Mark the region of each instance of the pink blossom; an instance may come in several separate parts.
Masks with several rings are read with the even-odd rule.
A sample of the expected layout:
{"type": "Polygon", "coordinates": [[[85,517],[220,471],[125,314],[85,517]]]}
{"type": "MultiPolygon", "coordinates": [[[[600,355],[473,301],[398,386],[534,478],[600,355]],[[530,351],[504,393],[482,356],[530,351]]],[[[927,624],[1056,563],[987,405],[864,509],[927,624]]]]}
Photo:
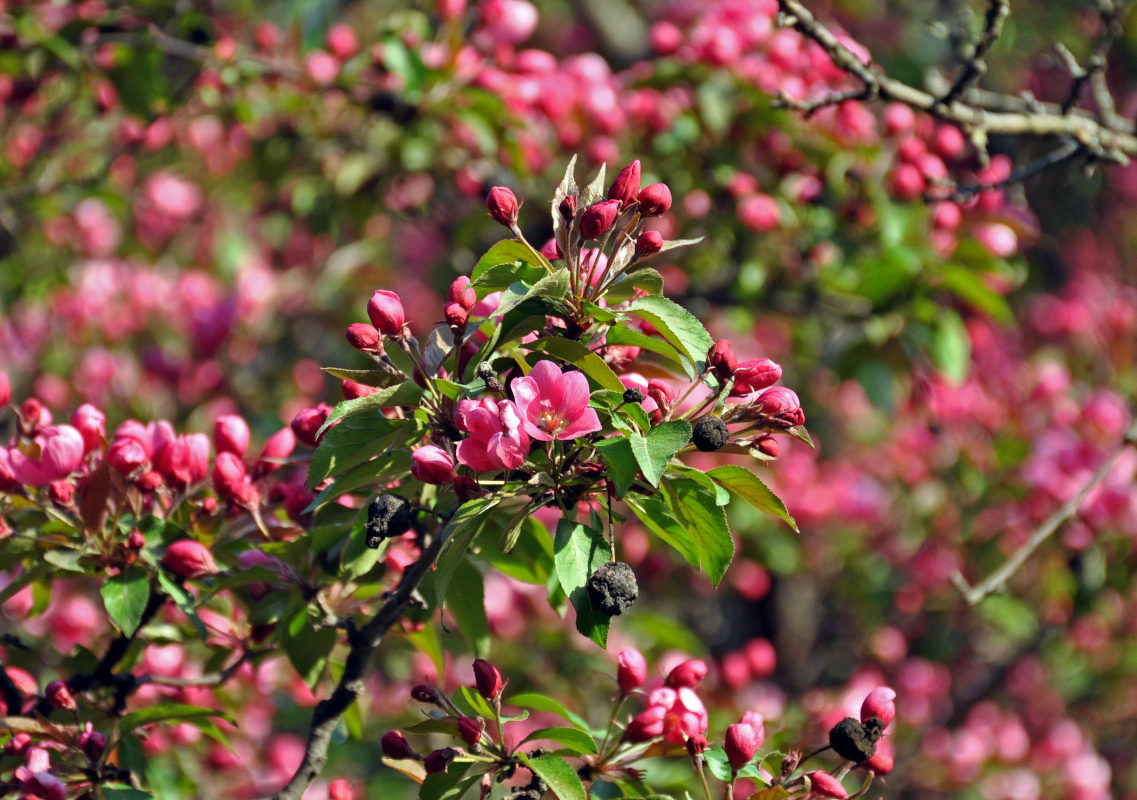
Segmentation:
{"type": "Polygon", "coordinates": [[[509,401],[496,401],[492,398],[484,397],[477,401],[459,400],[456,416],[458,427],[471,434],[457,445],[456,454],[459,462],[477,471],[485,471],[517,468],[523,463],[529,449],[529,438],[522,424],[522,420],[515,405],[509,401]]]}
{"type": "Polygon", "coordinates": [[[187,579],[197,578],[216,573],[218,570],[211,553],[203,544],[191,539],[182,539],[170,544],[162,559],[162,564],[180,577],[187,579]]]}
{"type": "Polygon", "coordinates": [[[737,770],[751,761],[762,743],[764,735],[757,730],[751,725],[744,722],[728,725],[724,739],[724,748],[732,769],[737,770]]]}
{"type": "Polygon", "coordinates": [[[836,798],[836,800],[845,800],[849,795],[840,782],[835,777],[824,771],[814,771],[807,774],[811,781],[811,789],[812,793],[823,797],[836,798]]]}
{"type": "Polygon", "coordinates": [[[874,689],[868,694],[862,704],[860,715],[862,722],[874,717],[878,719],[886,726],[895,718],[895,709],[894,700],[897,692],[885,685],[874,689]]]}
{"type": "Polygon", "coordinates": [[[82,434],[69,424],[44,428],[34,439],[40,451],[38,458],[29,456],[15,448],[8,449],[6,457],[7,464],[0,467],[6,477],[9,472],[19,484],[39,487],[65,477],[80,466],[84,453],[84,443],[82,434]]]}
{"type": "Polygon", "coordinates": [[[628,692],[642,685],[646,679],[647,670],[645,658],[639,651],[629,646],[620,651],[617,656],[618,671],[617,678],[621,691],[628,692]]]}
{"type": "Polygon", "coordinates": [[[413,451],[411,473],[417,479],[430,484],[448,484],[454,479],[454,463],[452,457],[444,450],[434,445],[425,445],[413,451]]]}
{"type": "Polygon", "coordinates": [[[595,410],[589,408],[589,392],[587,380],[580,371],[564,372],[551,361],[546,360],[538,362],[528,376],[514,379],[510,385],[526,432],[535,439],[542,441],[575,439],[602,428],[595,410]]]}
{"type": "Polygon", "coordinates": [[[98,409],[90,404],[83,404],[76,409],[71,418],[71,424],[82,436],[84,444],[84,454],[89,453],[99,448],[106,437],[105,415],[98,409]]]}
{"type": "Polygon", "coordinates": [[[244,419],[238,414],[221,415],[215,420],[213,437],[214,445],[218,453],[229,452],[239,457],[244,455],[248,446],[250,435],[249,427],[244,419]]]}

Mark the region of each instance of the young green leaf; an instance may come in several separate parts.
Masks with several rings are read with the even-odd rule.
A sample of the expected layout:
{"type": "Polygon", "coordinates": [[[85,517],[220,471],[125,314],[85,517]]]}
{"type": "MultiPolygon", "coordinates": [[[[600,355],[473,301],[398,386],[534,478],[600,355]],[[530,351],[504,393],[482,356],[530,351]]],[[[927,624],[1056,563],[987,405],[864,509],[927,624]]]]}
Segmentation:
{"type": "Polygon", "coordinates": [[[659,425],[651,429],[645,437],[631,433],[628,439],[632,451],[646,479],[654,486],[658,486],[668,464],[678,451],[688,444],[691,438],[692,427],[687,421],[677,420],[659,425]]]}
{"type": "Polygon", "coordinates": [[[669,343],[673,345],[689,362],[686,366],[688,370],[688,375],[693,378],[703,373],[705,368],[706,356],[713,342],[701,322],[683,307],[665,298],[655,295],[649,295],[634,300],[629,308],[629,312],[651,323],[669,343]]]}
{"type": "Polygon", "coordinates": [[[567,762],[558,756],[550,755],[532,758],[523,753],[518,753],[523,762],[548,785],[549,789],[561,800],[587,800],[587,793],[575,769],[567,762]]]}
{"type": "Polygon", "coordinates": [[[150,593],[150,578],[144,570],[134,567],[106,580],[100,590],[107,613],[118,629],[126,636],[132,636],[140,624],[150,593]]]}
{"type": "Polygon", "coordinates": [[[593,607],[586,588],[589,576],[602,564],[611,559],[610,545],[601,531],[562,518],[558,525],[554,543],[554,560],[561,585],[577,612],[577,628],[582,634],[591,638],[602,647],[606,646],[609,618],[593,607]]]}
{"type": "Polygon", "coordinates": [[[799,531],[796,522],[789,513],[784,503],[759,477],[749,470],[739,466],[729,465],[711,469],[706,473],[710,478],[759,510],[777,517],[787,523],[795,532],[799,531]]]}

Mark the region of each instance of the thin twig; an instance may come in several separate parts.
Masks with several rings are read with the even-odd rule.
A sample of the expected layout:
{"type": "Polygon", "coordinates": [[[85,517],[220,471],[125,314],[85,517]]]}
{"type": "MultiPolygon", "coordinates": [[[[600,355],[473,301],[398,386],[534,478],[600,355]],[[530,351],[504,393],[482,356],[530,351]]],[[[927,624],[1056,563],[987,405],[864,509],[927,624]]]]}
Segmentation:
{"type": "Polygon", "coordinates": [[[987,12],[985,16],[984,29],[979,39],[974,46],[973,53],[966,61],[963,69],[950,88],[938,101],[944,105],[949,105],[961,96],[965,91],[976,83],[988,69],[984,58],[999,38],[1004,23],[1010,12],[1009,0],[989,0],[987,12]]]}
{"type": "Polygon", "coordinates": [[[773,103],[774,107],[803,111],[806,119],[823,108],[843,103],[852,100],[867,100],[872,98],[873,91],[871,86],[867,85],[859,88],[830,93],[812,100],[801,101],[793,100],[780,93],[774,96],[773,103]]]}
{"type": "Polygon", "coordinates": [[[1042,157],[1013,171],[1004,179],[988,183],[980,183],[958,184],[949,182],[947,185],[951,187],[951,194],[945,198],[932,191],[924,192],[924,199],[929,202],[934,201],[949,200],[953,202],[962,202],[975,195],[1019,184],[1044,171],[1072,159],[1085,152],[1082,146],[1067,138],[1061,145],[1042,157]]]}
{"type": "Polygon", "coordinates": [[[1126,449],[1137,442],[1137,420],[1127,431],[1120,445],[1103,463],[1077,494],[1061,506],[1042,523],[1025,543],[1021,546],[997,569],[976,585],[970,585],[958,570],[952,576],[952,581],[970,605],[975,605],[994,592],[1004,589],[1007,581],[1038,548],[1058,530],[1062,525],[1076,514],[1081,504],[1090,493],[1103,482],[1126,449]]]}

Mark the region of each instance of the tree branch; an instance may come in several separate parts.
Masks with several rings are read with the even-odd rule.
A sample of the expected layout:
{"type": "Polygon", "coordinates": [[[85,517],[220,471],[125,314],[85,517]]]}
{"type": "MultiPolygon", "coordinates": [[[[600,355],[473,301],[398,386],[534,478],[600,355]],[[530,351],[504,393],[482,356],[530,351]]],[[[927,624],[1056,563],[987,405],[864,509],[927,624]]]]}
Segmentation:
{"type": "Polygon", "coordinates": [[[984,59],[999,37],[1004,23],[1010,12],[1009,0],[989,0],[983,32],[973,48],[972,54],[967,60],[963,69],[950,88],[938,101],[942,104],[949,105],[961,96],[965,91],[976,83],[988,70],[984,59]]]}
{"type": "Polygon", "coordinates": [[[273,796],[272,800],[299,800],[307,788],[325,766],[331,738],[340,718],[364,691],[363,678],[371,658],[386,632],[399,620],[421,582],[431,570],[444,542],[443,537],[436,534],[417,560],[405,570],[398,584],[384,604],[365,626],[349,633],[350,648],[341,678],[331,695],[316,706],[309,731],[304,757],[300,766],[286,786],[273,796]]]}
{"type": "Polygon", "coordinates": [[[1017,549],[1006,562],[978,584],[971,586],[958,570],[952,576],[952,581],[970,605],[974,606],[990,594],[1004,589],[1007,581],[1037,549],[1067,521],[1075,515],[1088,494],[1101,484],[1125,450],[1137,442],[1137,420],[1127,431],[1118,447],[1103,463],[1077,494],[1061,506],[1044,521],[1024,544],[1017,549]]]}

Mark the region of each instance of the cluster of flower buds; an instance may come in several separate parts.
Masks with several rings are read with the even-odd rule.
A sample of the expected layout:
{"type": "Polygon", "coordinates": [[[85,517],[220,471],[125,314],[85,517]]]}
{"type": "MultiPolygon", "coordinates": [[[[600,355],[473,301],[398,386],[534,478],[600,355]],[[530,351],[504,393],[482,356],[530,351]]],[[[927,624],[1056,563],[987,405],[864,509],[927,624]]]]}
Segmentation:
{"type": "Polygon", "coordinates": [[[646,709],[631,720],[624,732],[624,740],[630,742],[644,742],[659,738],[671,744],[682,744],[688,739],[694,737],[705,737],[708,725],[708,718],[705,706],[694,690],[708,672],[706,663],[698,659],[691,659],[680,664],[671,670],[661,687],[649,693],[646,709]]]}

